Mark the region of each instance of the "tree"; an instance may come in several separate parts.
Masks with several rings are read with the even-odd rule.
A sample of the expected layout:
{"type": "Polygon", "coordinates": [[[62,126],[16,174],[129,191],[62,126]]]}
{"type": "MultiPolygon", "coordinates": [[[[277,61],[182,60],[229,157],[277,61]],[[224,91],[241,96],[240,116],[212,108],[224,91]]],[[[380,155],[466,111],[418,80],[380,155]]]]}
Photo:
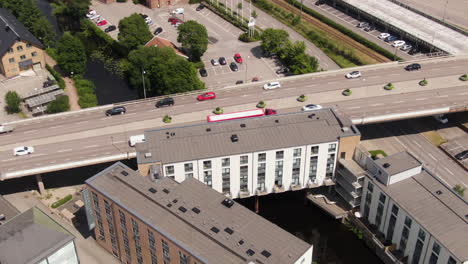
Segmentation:
{"type": "Polygon", "coordinates": [[[58,43],[57,47],[58,57],[58,63],[60,68],[67,74],[83,74],[86,68],[86,55],[84,47],[80,40],[72,35],[68,32],[65,32],[62,37],[58,43]]]}
{"type": "Polygon", "coordinates": [[[304,52],[306,48],[304,42],[299,41],[292,43],[288,41],[281,51],[278,54],[281,60],[285,66],[289,68],[293,74],[301,74],[313,72],[317,71],[318,67],[318,62],[316,58],[308,55],[304,52]]]}
{"type": "Polygon", "coordinates": [[[57,19],[57,21],[63,31],[78,31],[80,28],[80,20],[84,18],[89,9],[90,4],[90,0],[50,0],[54,9],[53,12],[57,19]]]}
{"type": "Polygon", "coordinates": [[[253,18],[257,18],[258,16],[257,12],[255,11],[257,10],[253,10],[251,13],[251,15],[253,18]]]}
{"type": "Polygon", "coordinates": [[[184,58],[176,54],[171,48],[165,47],[161,48],[157,47],[142,47],[131,52],[128,57],[127,74],[130,84],[143,95],[142,73],[145,72],[144,76],[146,92],[148,96],[163,95],[203,89],[204,85],[198,78],[197,72],[194,66],[184,58]]]}
{"type": "Polygon", "coordinates": [[[264,51],[269,54],[276,54],[280,52],[289,42],[289,35],[285,30],[268,28],[262,33],[261,38],[261,46],[264,51]]]}
{"type": "Polygon", "coordinates": [[[6,95],[5,96],[6,105],[5,110],[6,110],[8,114],[17,113],[18,113],[21,111],[20,107],[21,99],[19,95],[14,91],[8,91],[6,95]]]}
{"type": "Polygon", "coordinates": [[[143,45],[149,41],[153,37],[144,19],[138,14],[134,13],[134,14],[119,21],[119,25],[118,26],[119,30],[118,39],[120,43],[124,46],[130,51],[137,48],[138,46],[143,45]]]}
{"type": "Polygon", "coordinates": [[[461,196],[463,197],[464,195],[465,188],[459,184],[458,184],[454,186],[453,189],[456,192],[461,196]]]}
{"type": "Polygon", "coordinates": [[[68,96],[64,95],[60,96],[58,96],[55,101],[50,102],[47,106],[47,110],[45,111],[49,114],[57,113],[62,112],[68,111],[70,108],[69,100],[68,96]]]}
{"type": "Polygon", "coordinates": [[[207,49],[208,45],[208,34],[205,26],[200,24],[195,21],[191,20],[184,23],[178,27],[178,36],[177,41],[181,43],[183,48],[187,53],[189,57],[192,61],[200,61],[201,57],[207,49]]]}

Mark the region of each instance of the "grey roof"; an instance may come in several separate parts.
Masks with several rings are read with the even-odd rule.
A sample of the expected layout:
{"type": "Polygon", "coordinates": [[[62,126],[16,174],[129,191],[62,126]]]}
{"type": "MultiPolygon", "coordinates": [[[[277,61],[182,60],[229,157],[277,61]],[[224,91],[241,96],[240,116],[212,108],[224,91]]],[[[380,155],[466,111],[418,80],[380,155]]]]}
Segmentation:
{"type": "Polygon", "coordinates": [[[410,215],[420,225],[431,234],[458,259],[463,262],[468,260],[468,207],[467,202],[457,195],[434,176],[424,169],[422,172],[409,178],[393,184],[386,186],[375,180],[372,181],[379,186],[392,199],[410,215]],[[436,193],[441,190],[441,194],[436,193]]]}
{"type": "Polygon", "coordinates": [[[349,119],[341,117],[331,109],[325,109],[317,111],[281,114],[213,123],[202,123],[193,125],[145,131],[146,143],[136,145],[138,163],[150,163],[159,161],[164,164],[253,152],[336,141],[341,137],[360,134],[359,132],[349,119]],[[238,142],[232,142],[230,137],[234,134],[238,136],[238,142]],[[151,157],[144,157],[147,152],[152,153],[151,157]],[[341,129],[347,127],[346,132],[341,129]],[[246,127],[241,127],[242,123],[246,127]]]}
{"type": "Polygon", "coordinates": [[[389,176],[392,176],[407,170],[415,168],[421,166],[421,162],[408,152],[404,151],[376,160],[375,163],[379,164],[383,170],[387,172],[389,176]],[[385,169],[384,164],[390,165],[385,169]]]}
{"type": "Polygon", "coordinates": [[[34,207],[15,217],[0,227],[0,263],[5,264],[23,264],[36,263],[59,249],[75,238],[61,226],[39,209],[34,207]]]}
{"type": "Polygon", "coordinates": [[[22,40],[30,43],[40,48],[44,48],[43,47],[42,43],[33,35],[28,31],[24,25],[15,18],[8,10],[4,8],[0,8],[0,57],[2,57],[13,44],[17,41],[22,40]],[[8,25],[8,30],[6,29],[8,25]]]}
{"type": "Polygon", "coordinates": [[[0,194],[0,215],[3,215],[5,218],[5,220],[0,220],[0,223],[3,223],[10,220],[12,218],[20,213],[15,207],[2,196],[0,194]]]}
{"type": "Polygon", "coordinates": [[[169,178],[158,179],[154,183],[147,177],[143,177],[136,172],[119,162],[115,164],[86,181],[86,183],[121,206],[150,226],[189,252],[204,263],[247,263],[252,260],[258,263],[276,263],[281,264],[294,263],[312,246],[233,201],[233,206],[229,208],[221,204],[226,197],[194,179],[188,179],[180,184],[169,178]],[[246,254],[249,248],[255,252],[252,257],[246,254]],[[262,255],[264,249],[271,254],[268,258],[262,255]],[[220,232],[214,233],[213,227],[217,228],[220,232]],[[193,208],[200,210],[199,214],[194,212],[193,208]],[[150,192],[149,188],[154,188],[155,193],[150,192]],[[181,212],[181,207],[185,208],[186,212],[181,212]],[[238,244],[241,240],[245,241],[242,245],[238,244]],[[127,176],[123,175],[122,171],[126,172],[127,176]]]}

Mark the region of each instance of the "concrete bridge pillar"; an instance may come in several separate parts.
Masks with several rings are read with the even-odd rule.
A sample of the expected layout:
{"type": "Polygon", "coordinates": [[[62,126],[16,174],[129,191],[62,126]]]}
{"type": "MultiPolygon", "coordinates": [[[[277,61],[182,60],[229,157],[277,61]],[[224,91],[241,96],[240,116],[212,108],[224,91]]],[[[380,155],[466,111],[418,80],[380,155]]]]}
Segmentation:
{"type": "Polygon", "coordinates": [[[259,196],[255,196],[255,211],[258,215],[259,211],[259,196]]]}
{"type": "Polygon", "coordinates": [[[35,175],[38,186],[39,192],[42,195],[46,194],[45,193],[44,182],[43,184],[42,176],[41,174],[37,174],[35,175]]]}

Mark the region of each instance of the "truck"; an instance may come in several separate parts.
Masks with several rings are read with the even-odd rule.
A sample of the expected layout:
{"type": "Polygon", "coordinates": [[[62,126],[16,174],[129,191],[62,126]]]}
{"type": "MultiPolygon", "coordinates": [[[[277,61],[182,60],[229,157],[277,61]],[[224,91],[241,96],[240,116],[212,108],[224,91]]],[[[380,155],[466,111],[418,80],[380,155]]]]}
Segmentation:
{"type": "Polygon", "coordinates": [[[14,130],[14,126],[10,125],[0,125],[0,134],[12,132],[14,130]]]}

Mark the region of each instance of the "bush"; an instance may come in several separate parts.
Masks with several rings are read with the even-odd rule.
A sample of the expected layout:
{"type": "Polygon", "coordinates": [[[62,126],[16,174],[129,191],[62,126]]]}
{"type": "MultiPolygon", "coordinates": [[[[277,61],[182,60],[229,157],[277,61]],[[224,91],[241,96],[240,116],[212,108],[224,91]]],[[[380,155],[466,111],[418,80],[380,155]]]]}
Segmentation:
{"type": "Polygon", "coordinates": [[[127,2],[127,0],[118,0],[116,1],[122,3],[127,2]]]}
{"type": "Polygon", "coordinates": [[[301,95],[297,98],[297,101],[302,102],[304,102],[309,98],[303,94],[301,95]]]}
{"type": "Polygon", "coordinates": [[[53,203],[52,203],[51,207],[55,209],[71,200],[72,199],[72,195],[70,194],[61,199],[53,203]]]}
{"type": "Polygon", "coordinates": [[[371,158],[374,159],[376,159],[378,155],[380,155],[384,157],[387,157],[387,153],[382,150],[372,150],[368,152],[371,154],[371,158]]]}
{"type": "MultiPolygon", "coordinates": [[[[225,8],[219,7],[215,5],[209,5],[209,3],[207,3],[206,7],[233,25],[239,28],[244,31],[247,31],[248,27],[247,28],[247,23],[248,21],[246,19],[242,18],[239,20],[236,16],[232,15],[231,15],[230,11],[226,11],[225,8]]],[[[234,14],[237,12],[233,12],[234,14]]],[[[230,10],[229,7],[228,10],[230,10]]]]}
{"type": "Polygon", "coordinates": [[[189,4],[192,4],[201,3],[201,0],[189,0],[189,4]]]}
{"type": "Polygon", "coordinates": [[[199,61],[197,62],[192,62],[192,64],[193,64],[195,68],[200,69],[205,68],[205,65],[203,61],[199,61]]]}
{"type": "Polygon", "coordinates": [[[45,111],[49,114],[57,113],[62,112],[68,111],[70,108],[69,100],[68,96],[64,95],[60,96],[58,96],[55,101],[50,102],[47,106],[47,110],[45,111]]]}
{"type": "Polygon", "coordinates": [[[58,57],[57,50],[58,49],[54,48],[48,47],[50,48],[46,48],[46,53],[52,58],[56,61],[58,60],[58,57]]]}
{"type": "Polygon", "coordinates": [[[350,89],[346,89],[341,93],[345,96],[349,96],[353,93],[352,92],[350,89]]]}
{"type": "Polygon", "coordinates": [[[465,74],[461,76],[458,78],[462,81],[468,81],[468,74],[465,74]]]}
{"type": "Polygon", "coordinates": [[[454,186],[453,189],[456,192],[461,196],[463,197],[464,195],[465,188],[459,184],[458,184],[454,186]]]}
{"type": "Polygon", "coordinates": [[[55,79],[60,88],[64,90],[66,87],[65,81],[63,79],[61,75],[50,66],[51,65],[46,64],[46,68],[51,74],[55,79]]]}
{"type": "Polygon", "coordinates": [[[389,83],[383,87],[385,88],[383,89],[388,90],[393,90],[395,88],[393,84],[394,83],[389,83]]]}
{"type": "Polygon", "coordinates": [[[425,78],[419,82],[419,85],[421,86],[425,86],[429,83],[428,82],[425,78]]]}
{"type": "Polygon", "coordinates": [[[216,107],[213,111],[214,114],[222,114],[224,112],[223,108],[219,107],[216,107]]]}
{"type": "Polygon", "coordinates": [[[259,101],[257,105],[255,106],[258,108],[265,108],[266,107],[266,103],[263,101],[259,101]]]}
{"type": "Polygon", "coordinates": [[[170,116],[166,114],[163,118],[163,122],[166,123],[171,123],[172,119],[172,117],[170,117],[170,116]]]}
{"type": "Polygon", "coordinates": [[[8,91],[5,96],[6,105],[5,108],[8,114],[18,113],[21,111],[20,107],[21,99],[17,92],[13,91],[8,91]]]}
{"type": "Polygon", "coordinates": [[[245,32],[240,35],[238,39],[241,41],[246,42],[255,42],[260,40],[261,38],[260,39],[261,34],[256,30],[254,30],[253,36],[249,36],[248,32],[245,32]]]}
{"type": "Polygon", "coordinates": [[[97,98],[95,92],[95,87],[94,83],[89,80],[85,79],[78,75],[79,76],[74,76],[75,86],[76,87],[79,98],[78,104],[79,104],[81,108],[86,108],[93,107],[98,105],[97,98]]]}

